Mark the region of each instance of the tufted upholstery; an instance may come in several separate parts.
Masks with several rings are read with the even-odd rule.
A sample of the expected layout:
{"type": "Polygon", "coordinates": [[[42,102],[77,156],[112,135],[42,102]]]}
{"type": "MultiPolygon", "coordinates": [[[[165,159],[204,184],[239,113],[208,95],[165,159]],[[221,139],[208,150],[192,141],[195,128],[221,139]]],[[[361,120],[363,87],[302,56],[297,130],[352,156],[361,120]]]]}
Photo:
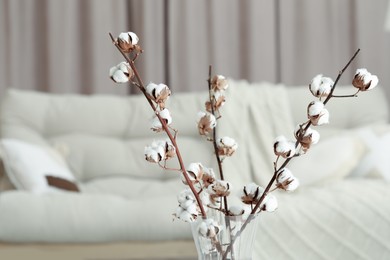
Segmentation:
{"type": "MultiPolygon", "coordinates": [[[[149,129],[149,120],[154,115],[142,96],[121,97],[104,95],[59,95],[10,89],[3,99],[0,114],[0,138],[15,138],[36,144],[55,147],[61,151],[76,177],[82,192],[77,194],[65,192],[42,196],[15,190],[0,192],[0,241],[29,242],[109,242],[121,240],[164,240],[190,238],[188,225],[172,221],[171,215],[177,205],[174,197],[183,187],[176,172],[167,173],[155,165],[145,162],[142,149],[156,139],[165,138],[163,133],[156,134],[149,129]]],[[[239,145],[239,152],[224,164],[228,178],[238,187],[244,183],[268,179],[274,157],[270,148],[273,141],[269,136],[292,133],[294,125],[306,120],[306,106],[312,99],[306,87],[286,87],[267,83],[255,84],[239,81],[231,81],[231,88],[228,92],[228,102],[223,109],[223,121],[218,129],[223,133],[236,139],[239,145]]],[[[358,198],[359,192],[354,188],[361,184],[340,181],[330,193],[324,188],[316,187],[291,195],[280,194],[283,217],[267,215],[264,219],[270,223],[264,230],[267,237],[261,237],[261,247],[269,250],[257,249],[257,256],[275,256],[283,239],[292,238],[292,234],[285,236],[286,230],[291,231],[285,219],[289,217],[301,227],[298,233],[312,235],[302,238],[302,254],[297,254],[295,259],[304,259],[305,255],[317,253],[319,246],[312,231],[319,227],[313,224],[327,221],[326,217],[334,213],[332,207],[322,206],[324,213],[319,214],[317,199],[322,199],[331,204],[335,200],[348,204],[348,197],[342,197],[346,190],[358,198]],[[301,221],[299,210],[317,220],[310,225],[301,221]],[[277,239],[272,240],[278,226],[281,234],[277,239]],[[304,211],[309,207],[311,212],[304,211]]],[[[207,94],[202,92],[174,94],[168,103],[173,117],[173,126],[180,131],[178,141],[186,165],[198,161],[209,167],[216,167],[209,144],[198,135],[195,124],[196,113],[203,107],[207,94]]],[[[352,98],[342,100],[332,99],[328,106],[331,116],[331,124],[321,128],[321,138],[325,139],[343,131],[368,125],[385,124],[388,119],[388,107],[382,91],[379,87],[368,94],[361,94],[358,99],[352,98]]],[[[341,213],[334,217],[335,226],[345,225],[348,220],[340,208],[341,213]]],[[[373,180],[369,185],[372,197],[388,210],[375,191],[376,184],[373,180]]],[[[333,241],[335,237],[324,234],[321,239],[326,242],[333,241]]],[[[344,256],[353,255],[353,250],[348,248],[337,252],[345,252],[344,256]]],[[[364,212],[365,207],[356,199],[355,207],[364,212]]],[[[334,256],[333,246],[321,255],[334,256]]],[[[351,89],[340,88],[337,94],[350,93],[351,89]]],[[[175,160],[168,167],[177,167],[175,160]]],[[[293,254],[288,249],[280,252],[293,254]]],[[[384,193],[387,186],[381,183],[384,193]]],[[[358,228],[363,224],[355,222],[358,228]]],[[[327,227],[332,235],[332,227],[327,227]]],[[[383,253],[388,256],[390,250],[383,253]]],[[[297,240],[287,239],[292,243],[297,240]]],[[[358,229],[358,237],[362,234],[358,229]]]]}
{"type": "MultiPolygon", "coordinates": [[[[167,179],[175,175],[162,174],[163,170],[153,165],[146,163],[142,155],[144,147],[159,138],[165,138],[163,133],[157,134],[149,129],[149,121],[153,114],[146,101],[139,97],[89,96],[73,95],[50,95],[42,93],[10,90],[3,104],[1,122],[1,137],[6,138],[15,138],[41,145],[49,145],[59,148],[65,155],[69,165],[80,182],[91,180],[99,177],[116,176],[124,176],[138,178],[167,179]]],[[[176,127],[180,130],[180,141],[183,147],[183,153],[188,160],[193,159],[193,150],[202,151],[196,153],[197,159],[207,162],[211,161],[209,149],[207,142],[201,142],[195,126],[195,119],[186,120],[190,114],[196,115],[198,107],[202,106],[200,97],[184,95],[181,99],[174,99],[173,111],[180,111],[174,114],[176,127]]]]}

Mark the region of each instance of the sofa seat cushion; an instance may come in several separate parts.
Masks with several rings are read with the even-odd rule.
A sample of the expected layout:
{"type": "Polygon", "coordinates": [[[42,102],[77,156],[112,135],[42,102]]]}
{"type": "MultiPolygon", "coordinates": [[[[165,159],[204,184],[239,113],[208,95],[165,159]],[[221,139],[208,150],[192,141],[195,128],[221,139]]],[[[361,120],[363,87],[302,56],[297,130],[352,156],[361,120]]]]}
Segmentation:
{"type": "MultiPolygon", "coordinates": [[[[273,213],[263,213],[255,245],[256,251],[255,259],[299,259],[299,256],[306,255],[308,259],[316,259],[332,252],[330,259],[356,259],[351,257],[358,255],[357,259],[368,259],[369,255],[376,259],[384,259],[379,254],[390,256],[390,245],[386,242],[390,240],[390,205],[386,199],[390,194],[390,184],[379,180],[350,179],[321,186],[303,188],[294,193],[278,192],[279,209],[273,213]]],[[[173,221],[172,214],[177,205],[175,190],[178,186],[174,183],[169,183],[165,193],[158,197],[152,198],[141,196],[136,199],[131,199],[121,195],[97,194],[85,187],[85,193],[74,193],[68,192],[45,195],[38,195],[20,191],[9,191],[0,193],[0,241],[19,242],[86,242],[105,242],[135,240],[160,240],[191,239],[189,225],[181,221],[173,221]]]]}
{"type": "Polygon", "coordinates": [[[382,180],[366,179],[349,179],[320,186],[302,188],[293,193],[283,193],[276,195],[279,202],[278,210],[270,214],[263,214],[259,227],[259,232],[255,246],[255,252],[254,259],[270,259],[274,260],[297,259],[390,259],[390,204],[388,200],[390,196],[390,183],[382,180]]]}
{"type": "Polygon", "coordinates": [[[124,197],[109,194],[77,193],[66,192],[47,195],[39,195],[21,191],[9,191],[0,193],[0,241],[17,242],[45,242],[52,243],[105,242],[135,240],[164,240],[190,238],[189,225],[180,221],[173,221],[172,215],[177,205],[174,194],[169,194],[169,189],[166,194],[156,198],[146,198],[128,199],[124,197]]]}
{"type": "Polygon", "coordinates": [[[171,196],[175,202],[175,197],[179,192],[185,188],[181,181],[180,177],[178,173],[167,180],[163,180],[143,179],[131,178],[124,176],[114,176],[98,178],[83,183],[79,185],[82,193],[87,194],[102,194],[113,195],[125,198],[126,199],[136,199],[140,198],[145,199],[152,199],[167,196],[171,196]]]}

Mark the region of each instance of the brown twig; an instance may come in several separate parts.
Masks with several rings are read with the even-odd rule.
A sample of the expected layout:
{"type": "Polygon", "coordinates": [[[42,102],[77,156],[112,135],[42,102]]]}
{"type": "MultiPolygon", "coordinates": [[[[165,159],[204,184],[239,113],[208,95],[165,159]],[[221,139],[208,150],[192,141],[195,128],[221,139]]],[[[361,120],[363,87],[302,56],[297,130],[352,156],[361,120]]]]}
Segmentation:
{"type": "MultiPolygon", "coordinates": [[[[233,244],[237,238],[243,231],[252,219],[257,215],[254,214],[260,214],[261,210],[257,212],[265,198],[270,191],[275,181],[280,170],[286,167],[293,157],[291,157],[286,159],[280,167],[276,170],[275,170],[273,175],[264,191],[256,204],[256,206],[252,209],[251,213],[240,229],[232,239],[231,243],[226,250],[224,254],[223,259],[227,257],[228,252],[232,249],[233,244]]],[[[325,106],[333,96],[333,93],[336,87],[339,80],[344,72],[359,53],[360,49],[358,49],[352,57],[339,73],[333,85],[330,93],[323,103],[325,106]]],[[[306,125],[297,138],[296,147],[297,147],[305,134],[306,130],[311,126],[310,120],[306,125]]]]}
{"type": "MultiPolygon", "coordinates": [[[[261,204],[264,200],[266,196],[271,188],[275,180],[276,180],[277,174],[280,170],[287,166],[290,161],[293,158],[289,158],[284,161],[284,162],[274,173],[274,174],[263,193],[259,200],[254,208],[251,213],[254,214],[259,208],[261,204]]],[[[344,72],[355,58],[359,52],[360,50],[359,48],[354,54],[352,57],[344,67],[339,73],[332,87],[332,89],[330,93],[323,103],[325,105],[331,98],[339,80],[344,72]]],[[[299,136],[298,136],[296,144],[299,144],[303,137],[307,129],[311,126],[311,122],[308,122],[304,129],[304,131],[301,131],[299,136]]]]}
{"type": "MultiPolygon", "coordinates": [[[[214,151],[218,165],[219,172],[220,176],[220,178],[223,182],[224,178],[223,169],[222,165],[222,161],[219,155],[217,143],[217,127],[216,125],[213,129],[213,137],[212,139],[214,151]]],[[[209,93],[209,98],[211,110],[211,112],[215,117],[215,110],[214,108],[215,100],[212,96],[211,82],[212,72],[212,67],[210,64],[209,69],[208,87],[209,93]]],[[[226,196],[223,197],[225,211],[228,212],[228,202],[226,196]]]]}
{"type": "MultiPolygon", "coordinates": [[[[218,165],[219,172],[220,176],[220,178],[223,182],[224,178],[223,169],[222,165],[222,161],[219,155],[217,143],[217,127],[216,125],[213,129],[213,137],[212,139],[214,151],[218,165]]],[[[211,110],[212,115],[216,118],[214,106],[216,101],[215,100],[212,96],[211,79],[212,81],[212,67],[210,64],[209,69],[208,85],[209,99],[211,110]]],[[[228,215],[228,203],[227,196],[223,196],[225,215],[228,215]]],[[[227,227],[231,235],[231,229],[230,220],[226,217],[227,227]]],[[[222,118],[220,114],[218,118],[222,118]]],[[[224,210],[220,209],[221,213],[224,210]]]]}
{"type": "Polygon", "coordinates": [[[354,94],[348,95],[332,95],[332,98],[345,98],[354,97],[358,97],[358,95],[357,95],[360,91],[360,89],[358,89],[354,94]]]}
{"type": "Polygon", "coordinates": [[[132,60],[121,50],[112,34],[110,32],[109,35],[113,43],[129,64],[131,68],[134,72],[134,74],[138,82],[138,87],[141,91],[145,97],[158,118],[161,124],[163,129],[166,133],[172,144],[175,148],[177,157],[180,167],[181,172],[183,175],[187,183],[195,197],[203,218],[206,218],[206,212],[204,208],[200,198],[194,186],[188,176],[183,161],[180,151],[175,138],[170,131],[168,126],[163,118],[159,114],[156,107],[153,102],[148,96],[146,92],[145,86],[142,80],[134,63],[134,59],[132,60]]]}

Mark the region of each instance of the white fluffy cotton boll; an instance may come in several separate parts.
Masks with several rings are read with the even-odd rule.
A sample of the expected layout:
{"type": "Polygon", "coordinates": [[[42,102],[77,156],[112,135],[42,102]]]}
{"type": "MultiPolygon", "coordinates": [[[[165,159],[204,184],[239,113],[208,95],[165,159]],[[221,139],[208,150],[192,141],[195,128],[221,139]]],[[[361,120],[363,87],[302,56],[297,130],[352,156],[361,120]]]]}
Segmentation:
{"type": "Polygon", "coordinates": [[[212,204],[216,205],[215,204],[219,203],[218,197],[219,198],[226,196],[229,196],[231,188],[232,188],[231,184],[229,182],[221,180],[216,180],[216,181],[208,186],[207,191],[210,195],[210,199],[212,203],[212,204]]]}
{"type": "Polygon", "coordinates": [[[259,200],[261,196],[264,191],[264,188],[254,183],[250,183],[246,185],[240,190],[239,196],[242,202],[246,204],[255,204],[259,200]]]}
{"type": "Polygon", "coordinates": [[[168,109],[164,108],[166,109],[163,109],[163,110],[159,112],[161,117],[165,120],[166,120],[167,125],[170,125],[172,122],[172,118],[168,109]]]}
{"type": "Polygon", "coordinates": [[[218,154],[221,156],[232,156],[235,151],[237,150],[238,146],[237,142],[232,138],[225,136],[226,137],[219,138],[217,142],[218,154]]]}
{"type": "Polygon", "coordinates": [[[244,205],[233,205],[229,207],[229,212],[234,216],[240,216],[244,214],[245,213],[245,209],[244,205]]]}
{"type": "Polygon", "coordinates": [[[320,136],[319,132],[315,130],[310,127],[306,129],[306,131],[299,125],[298,125],[295,130],[294,135],[295,133],[296,140],[298,140],[301,145],[301,149],[300,152],[305,153],[310,149],[311,145],[315,144],[319,142],[320,136]]]}
{"type": "Polygon", "coordinates": [[[291,180],[291,182],[287,185],[286,190],[287,191],[292,191],[296,190],[299,186],[300,184],[299,179],[298,179],[294,176],[291,180]]]}
{"type": "Polygon", "coordinates": [[[211,219],[206,219],[201,222],[198,228],[198,230],[199,234],[204,237],[211,238],[215,237],[220,231],[221,228],[215,220],[211,219]]]}
{"type": "MultiPolygon", "coordinates": [[[[164,121],[165,119],[166,124],[169,125],[172,123],[172,118],[168,109],[166,108],[165,107],[162,111],[158,112],[160,116],[164,121]]],[[[158,117],[156,116],[154,116],[151,123],[151,129],[157,132],[162,131],[162,125],[158,117]]]]}
{"type": "MultiPolygon", "coordinates": [[[[203,173],[203,167],[201,163],[190,163],[190,165],[186,168],[187,174],[187,176],[192,183],[195,183],[202,179],[203,173]]],[[[185,178],[183,174],[182,177],[182,181],[184,184],[188,184],[186,179],[185,178]]]]}
{"type": "Polygon", "coordinates": [[[228,88],[228,82],[224,76],[222,75],[215,75],[211,80],[211,87],[214,92],[218,91],[225,90],[228,88]]]}
{"type": "Polygon", "coordinates": [[[180,207],[179,206],[176,210],[176,213],[174,215],[179,219],[185,222],[189,222],[190,223],[195,221],[197,216],[197,215],[192,214],[189,212],[180,207]]]}
{"type": "MultiPolygon", "coordinates": [[[[305,134],[301,137],[303,142],[310,145],[312,144],[316,144],[318,143],[320,139],[320,135],[318,131],[310,127],[307,130],[306,128],[305,134]],[[307,143],[308,142],[310,143],[307,143]]],[[[294,132],[295,136],[298,139],[300,137],[301,133],[303,130],[300,125],[297,125],[294,132]]]]}
{"type": "Polygon", "coordinates": [[[321,112],[319,116],[318,120],[314,120],[315,124],[313,122],[313,125],[317,125],[318,126],[326,124],[330,123],[329,122],[329,114],[328,110],[324,108],[321,112]]]}
{"type": "Polygon", "coordinates": [[[139,40],[138,36],[135,33],[131,32],[123,32],[121,33],[120,33],[116,41],[118,46],[122,52],[126,53],[130,53],[131,52],[135,49],[137,49],[137,45],[139,40]]]}
{"type": "Polygon", "coordinates": [[[109,73],[110,78],[116,83],[124,83],[128,82],[130,78],[134,76],[133,72],[128,63],[124,62],[121,62],[121,63],[117,65],[110,68],[109,73]]]}
{"type": "Polygon", "coordinates": [[[160,83],[161,84],[150,83],[146,86],[145,90],[149,98],[156,102],[160,105],[160,107],[164,108],[166,102],[171,94],[171,92],[168,86],[164,84],[160,83]]]}
{"type": "Polygon", "coordinates": [[[311,138],[311,144],[316,144],[318,143],[320,139],[320,135],[318,131],[311,128],[309,128],[306,132],[305,136],[310,136],[311,138]]]}
{"type": "Polygon", "coordinates": [[[315,117],[319,115],[324,108],[324,106],[323,102],[319,101],[313,101],[309,104],[308,109],[308,116],[311,117],[315,117]]]}
{"type": "Polygon", "coordinates": [[[312,94],[317,97],[325,97],[329,95],[331,91],[332,87],[334,83],[332,79],[328,77],[323,77],[323,75],[321,73],[313,78],[310,85],[309,84],[309,88],[312,94]]]}
{"type": "Polygon", "coordinates": [[[307,112],[308,118],[310,119],[311,123],[315,126],[317,126],[329,123],[329,113],[327,109],[325,108],[324,104],[320,101],[313,101],[308,105],[307,112]]]}
{"type": "Polygon", "coordinates": [[[212,114],[207,112],[203,112],[202,111],[198,112],[197,119],[198,130],[200,135],[206,135],[212,132],[217,123],[215,116],[212,114]]]}
{"type": "Polygon", "coordinates": [[[164,159],[165,154],[164,150],[158,149],[155,148],[157,147],[150,146],[146,146],[144,150],[145,158],[146,160],[150,162],[157,163],[164,159]]]}
{"type": "Polygon", "coordinates": [[[151,82],[151,83],[148,84],[145,89],[146,93],[150,95],[150,96],[154,96],[154,93],[157,86],[157,84],[151,82]]]}
{"type": "Polygon", "coordinates": [[[354,77],[352,83],[353,86],[357,88],[361,91],[367,91],[372,89],[377,86],[377,85],[379,81],[377,76],[375,75],[373,75],[364,68],[360,68],[362,69],[357,69],[354,77]]]}
{"type": "Polygon", "coordinates": [[[217,91],[213,92],[213,95],[216,102],[218,104],[217,107],[218,108],[222,107],[224,104],[226,99],[225,94],[225,92],[221,90],[222,91],[217,91]]]}
{"type": "Polygon", "coordinates": [[[158,84],[155,88],[155,97],[157,98],[165,91],[169,91],[170,93],[168,86],[164,84],[160,84],[162,83],[158,84]]]}
{"type": "Polygon", "coordinates": [[[190,203],[186,209],[186,211],[193,215],[197,215],[198,213],[198,208],[196,204],[197,203],[192,203],[191,205],[190,203]]]}
{"type": "Polygon", "coordinates": [[[129,43],[134,44],[132,45],[138,44],[139,38],[134,32],[123,32],[119,34],[118,39],[119,39],[127,43],[129,43]]]}
{"type": "Polygon", "coordinates": [[[190,189],[186,189],[182,191],[177,195],[177,199],[178,201],[180,206],[185,209],[189,208],[191,205],[196,203],[196,200],[191,190],[190,189]]]}
{"type": "Polygon", "coordinates": [[[243,204],[239,204],[241,205],[233,205],[229,207],[229,211],[231,215],[236,216],[242,216],[240,217],[244,220],[248,218],[247,217],[251,214],[251,208],[249,205],[243,204]]]}
{"type": "Polygon", "coordinates": [[[275,196],[271,194],[268,194],[265,199],[265,201],[262,205],[262,210],[269,212],[271,212],[275,211],[278,207],[278,202],[275,196]]]}
{"type": "Polygon", "coordinates": [[[297,189],[299,185],[299,181],[292,173],[288,168],[285,168],[281,169],[277,176],[276,180],[278,188],[285,189],[283,190],[289,191],[293,191],[297,189]]]}
{"type": "Polygon", "coordinates": [[[293,141],[287,140],[286,137],[282,136],[279,136],[275,139],[274,144],[274,151],[275,155],[280,156],[281,156],[284,158],[290,158],[294,156],[295,154],[296,147],[295,146],[295,142],[293,141]]]}
{"type": "Polygon", "coordinates": [[[254,183],[250,183],[245,186],[244,187],[244,194],[253,195],[251,196],[258,197],[261,192],[263,192],[263,188],[258,185],[254,183]]]}

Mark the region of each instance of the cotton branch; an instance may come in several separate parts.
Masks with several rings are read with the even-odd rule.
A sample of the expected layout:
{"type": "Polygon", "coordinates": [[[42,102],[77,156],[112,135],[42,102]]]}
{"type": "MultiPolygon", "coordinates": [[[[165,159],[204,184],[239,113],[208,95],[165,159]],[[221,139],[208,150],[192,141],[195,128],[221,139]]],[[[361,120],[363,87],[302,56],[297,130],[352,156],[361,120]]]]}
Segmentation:
{"type": "MultiPolygon", "coordinates": [[[[222,161],[219,155],[218,147],[216,142],[217,140],[217,127],[216,125],[213,129],[213,138],[212,138],[214,150],[218,166],[221,181],[222,180],[224,180],[224,176],[223,172],[222,161]]],[[[209,101],[211,105],[211,112],[215,117],[215,111],[214,106],[216,101],[215,100],[212,96],[211,83],[212,71],[212,67],[210,64],[209,69],[208,87],[209,97],[209,101]]],[[[225,211],[227,214],[228,210],[228,204],[227,197],[225,196],[223,198],[225,211]]]]}
{"type": "MultiPolygon", "coordinates": [[[[280,170],[287,166],[289,162],[290,162],[292,158],[287,158],[284,162],[277,170],[275,170],[273,175],[259,200],[256,205],[253,209],[251,213],[255,214],[264,200],[266,196],[270,190],[275,181],[280,170]]],[[[344,72],[355,58],[359,52],[360,50],[359,48],[354,54],[352,57],[339,73],[333,85],[330,93],[323,103],[324,105],[328,103],[331,98],[339,80],[344,72]]],[[[301,131],[300,135],[298,137],[296,143],[297,147],[302,140],[302,139],[305,133],[312,123],[308,122],[304,129],[304,131],[301,131]]]]}
{"type": "Polygon", "coordinates": [[[194,186],[190,180],[187,174],[179,148],[176,141],[176,132],[174,137],[168,127],[168,126],[163,118],[158,114],[157,108],[153,102],[148,96],[146,92],[145,86],[139,74],[134,62],[138,55],[138,51],[135,55],[133,59],[130,59],[121,49],[113,36],[110,32],[109,35],[113,43],[129,64],[131,68],[134,72],[136,78],[138,82],[136,85],[141,91],[147,100],[149,104],[155,113],[161,124],[163,129],[172,143],[176,150],[176,154],[180,167],[180,169],[189,187],[194,195],[198,205],[201,212],[202,217],[204,218],[206,217],[206,213],[200,198],[194,186]]]}

